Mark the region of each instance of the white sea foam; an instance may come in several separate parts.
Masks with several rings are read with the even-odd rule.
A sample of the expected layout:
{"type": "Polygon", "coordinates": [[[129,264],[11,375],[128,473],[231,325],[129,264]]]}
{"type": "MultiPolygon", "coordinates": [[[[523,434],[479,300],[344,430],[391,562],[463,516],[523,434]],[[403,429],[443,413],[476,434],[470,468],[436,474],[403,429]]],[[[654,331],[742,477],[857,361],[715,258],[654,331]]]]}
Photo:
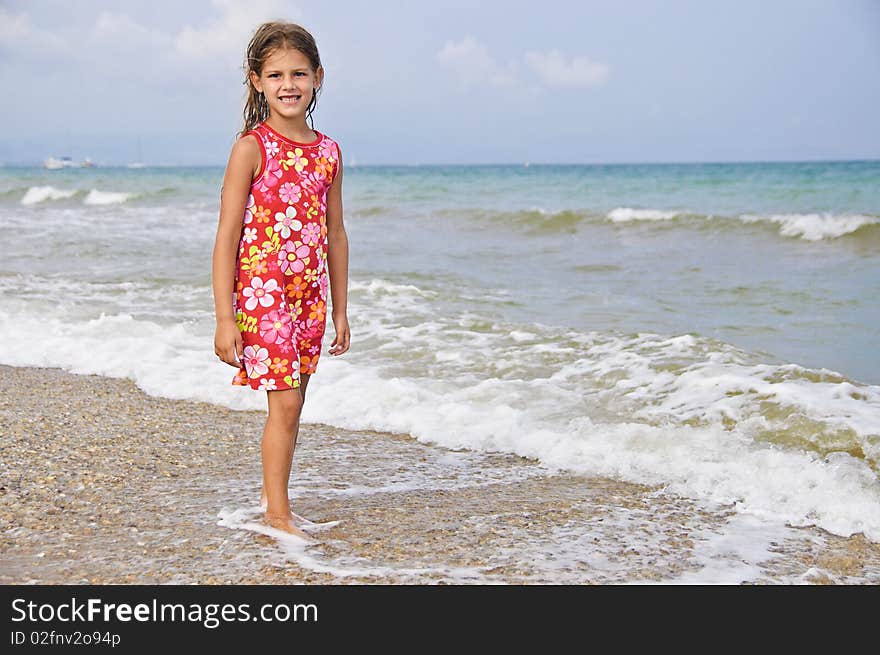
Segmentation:
{"type": "Polygon", "coordinates": [[[308,543],[300,538],[267,526],[257,519],[262,510],[258,507],[232,509],[224,508],[218,515],[218,525],[234,529],[241,529],[273,537],[279,546],[280,559],[294,561],[302,568],[320,573],[326,573],[342,578],[356,576],[362,577],[369,576],[408,578],[415,577],[424,584],[426,579],[437,582],[457,582],[480,581],[483,577],[482,569],[478,567],[449,567],[440,565],[432,567],[383,566],[372,563],[370,559],[360,556],[348,555],[331,559],[322,556],[319,532],[311,531],[313,536],[318,538],[316,543],[308,543]]]}
{"type": "MultiPolygon", "coordinates": [[[[849,446],[860,444],[869,458],[876,450],[880,389],[791,365],[765,364],[730,346],[690,335],[585,333],[539,325],[493,325],[477,314],[438,315],[425,289],[376,279],[352,284],[350,309],[358,336],[357,347],[340,359],[323,354],[318,379],[310,389],[302,420],[361,430],[391,431],[448,448],[508,452],[534,459],[551,468],[667,486],[670,491],[701,500],[728,503],[754,516],[799,525],[818,525],[838,534],[862,533],[880,542],[880,482],[866,462],[839,451],[828,454],[770,443],[758,437],[774,424],[780,409],[817,421],[815,432],[850,431],[849,446]]],[[[265,409],[265,395],[230,386],[233,368],[218,363],[212,351],[213,322],[207,308],[197,307],[186,316],[152,316],[147,292],[142,312],[97,313],[92,304],[63,303],[64,291],[46,283],[47,292],[60,294],[41,302],[17,293],[5,303],[0,330],[0,364],[59,367],[75,372],[130,378],[151,395],[211,402],[239,409],[265,409]]],[[[90,287],[89,293],[127,296],[128,289],[90,287]]],[[[13,285],[32,284],[37,294],[40,281],[13,277],[13,285]]],[[[209,297],[187,301],[207,304],[209,297]]]]}
{"type": "Polygon", "coordinates": [[[31,205],[41,203],[50,200],[57,200],[70,198],[77,194],[77,190],[60,189],[50,186],[36,186],[28,188],[20,202],[23,205],[31,205]]]}
{"type": "Polygon", "coordinates": [[[810,241],[816,241],[840,237],[854,232],[865,225],[880,223],[880,219],[875,217],[855,214],[810,213],[812,214],[778,214],[762,215],[744,214],[739,216],[740,220],[747,223],[766,222],[775,223],[781,225],[779,233],[784,236],[798,237],[810,241]]]}
{"type": "Polygon", "coordinates": [[[621,207],[613,210],[607,214],[607,218],[616,223],[637,221],[642,220],[657,221],[673,219],[683,212],[651,209],[640,209],[621,207]]]}
{"type": "Polygon", "coordinates": [[[100,191],[96,189],[92,189],[85,198],[83,202],[88,205],[97,205],[120,204],[139,196],[140,194],[133,192],[116,192],[100,191]]]}

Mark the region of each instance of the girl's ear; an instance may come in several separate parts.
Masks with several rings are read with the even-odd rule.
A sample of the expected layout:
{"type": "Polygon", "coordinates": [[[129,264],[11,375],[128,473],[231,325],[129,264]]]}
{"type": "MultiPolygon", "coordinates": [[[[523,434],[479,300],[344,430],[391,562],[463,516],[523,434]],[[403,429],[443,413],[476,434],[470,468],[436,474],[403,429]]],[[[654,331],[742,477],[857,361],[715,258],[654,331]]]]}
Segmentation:
{"type": "Polygon", "coordinates": [[[252,84],[257,91],[261,93],[263,91],[259,76],[253,70],[249,72],[249,78],[252,84]]]}
{"type": "Polygon", "coordinates": [[[323,83],[324,71],[323,67],[319,66],[316,72],[316,76],[315,81],[316,79],[315,87],[321,87],[323,83]]]}

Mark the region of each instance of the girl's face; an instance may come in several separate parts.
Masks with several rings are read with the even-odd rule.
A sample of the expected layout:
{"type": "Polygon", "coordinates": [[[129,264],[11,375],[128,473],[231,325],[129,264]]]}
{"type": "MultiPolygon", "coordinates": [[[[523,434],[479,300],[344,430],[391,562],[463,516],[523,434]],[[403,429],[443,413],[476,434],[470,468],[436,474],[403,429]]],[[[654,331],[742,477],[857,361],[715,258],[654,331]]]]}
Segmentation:
{"type": "Polygon", "coordinates": [[[319,67],[317,72],[312,71],[308,58],[298,50],[287,48],[280,48],[271,53],[264,63],[261,74],[257,76],[255,72],[251,71],[250,78],[255,88],[264,94],[270,108],[270,115],[289,120],[305,119],[305,114],[316,88],[321,86],[324,71],[319,67]]]}

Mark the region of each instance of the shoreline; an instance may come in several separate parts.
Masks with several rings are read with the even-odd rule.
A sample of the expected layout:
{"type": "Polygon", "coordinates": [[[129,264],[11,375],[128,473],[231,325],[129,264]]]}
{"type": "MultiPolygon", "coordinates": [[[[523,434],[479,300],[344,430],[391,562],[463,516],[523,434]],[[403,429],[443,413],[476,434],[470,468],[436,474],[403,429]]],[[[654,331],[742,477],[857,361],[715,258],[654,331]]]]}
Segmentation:
{"type": "Polygon", "coordinates": [[[489,584],[714,582],[737,575],[752,583],[880,583],[880,546],[858,535],[844,539],[816,528],[785,528],[764,548],[748,543],[750,520],[722,507],[711,511],[654,487],[600,478],[551,473],[538,463],[514,455],[450,451],[420,443],[407,436],[302,424],[291,477],[294,511],[316,521],[341,521],[318,534],[321,545],[304,549],[246,529],[260,494],[260,439],[265,413],[148,396],[129,380],[70,374],[60,369],[0,366],[0,584],[211,584],[480,583],[489,584]],[[727,556],[721,549],[705,550],[719,539],[743,542],[727,556]]]}

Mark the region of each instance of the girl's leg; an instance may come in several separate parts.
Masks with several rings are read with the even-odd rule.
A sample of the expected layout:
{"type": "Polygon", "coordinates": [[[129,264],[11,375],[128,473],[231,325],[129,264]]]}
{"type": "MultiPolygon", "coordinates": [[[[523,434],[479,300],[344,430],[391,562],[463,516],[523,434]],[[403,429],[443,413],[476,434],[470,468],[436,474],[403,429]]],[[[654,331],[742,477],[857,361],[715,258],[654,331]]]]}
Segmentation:
{"type": "Polygon", "coordinates": [[[297,436],[303,396],[297,388],[279,391],[267,391],[269,410],[262,441],[263,485],[267,497],[266,518],[270,525],[305,538],[309,537],[293,524],[287,495],[292,458],[297,436]]]}
{"type": "MultiPolygon", "coordinates": [[[[287,471],[284,477],[286,486],[290,479],[290,472],[293,466],[293,455],[296,450],[296,441],[299,434],[299,421],[301,411],[297,413],[296,422],[296,427],[293,431],[293,444],[290,450],[290,456],[287,460],[287,471]]],[[[311,377],[307,372],[300,375],[299,389],[294,389],[294,391],[299,391],[303,404],[305,401],[306,393],[306,389],[309,385],[309,378],[311,377]]],[[[263,488],[260,494],[260,506],[265,508],[267,504],[266,487],[265,476],[263,482],[263,488]]],[[[270,402],[269,411],[269,416],[273,415],[270,402]]],[[[267,394],[278,393],[276,392],[266,391],[267,394]]],[[[294,514],[296,520],[301,518],[294,514]]],[[[269,423],[267,419],[266,423],[267,427],[269,423]]],[[[285,486],[285,494],[288,487],[285,486]]],[[[288,507],[290,507],[290,501],[288,501],[288,507]]]]}

